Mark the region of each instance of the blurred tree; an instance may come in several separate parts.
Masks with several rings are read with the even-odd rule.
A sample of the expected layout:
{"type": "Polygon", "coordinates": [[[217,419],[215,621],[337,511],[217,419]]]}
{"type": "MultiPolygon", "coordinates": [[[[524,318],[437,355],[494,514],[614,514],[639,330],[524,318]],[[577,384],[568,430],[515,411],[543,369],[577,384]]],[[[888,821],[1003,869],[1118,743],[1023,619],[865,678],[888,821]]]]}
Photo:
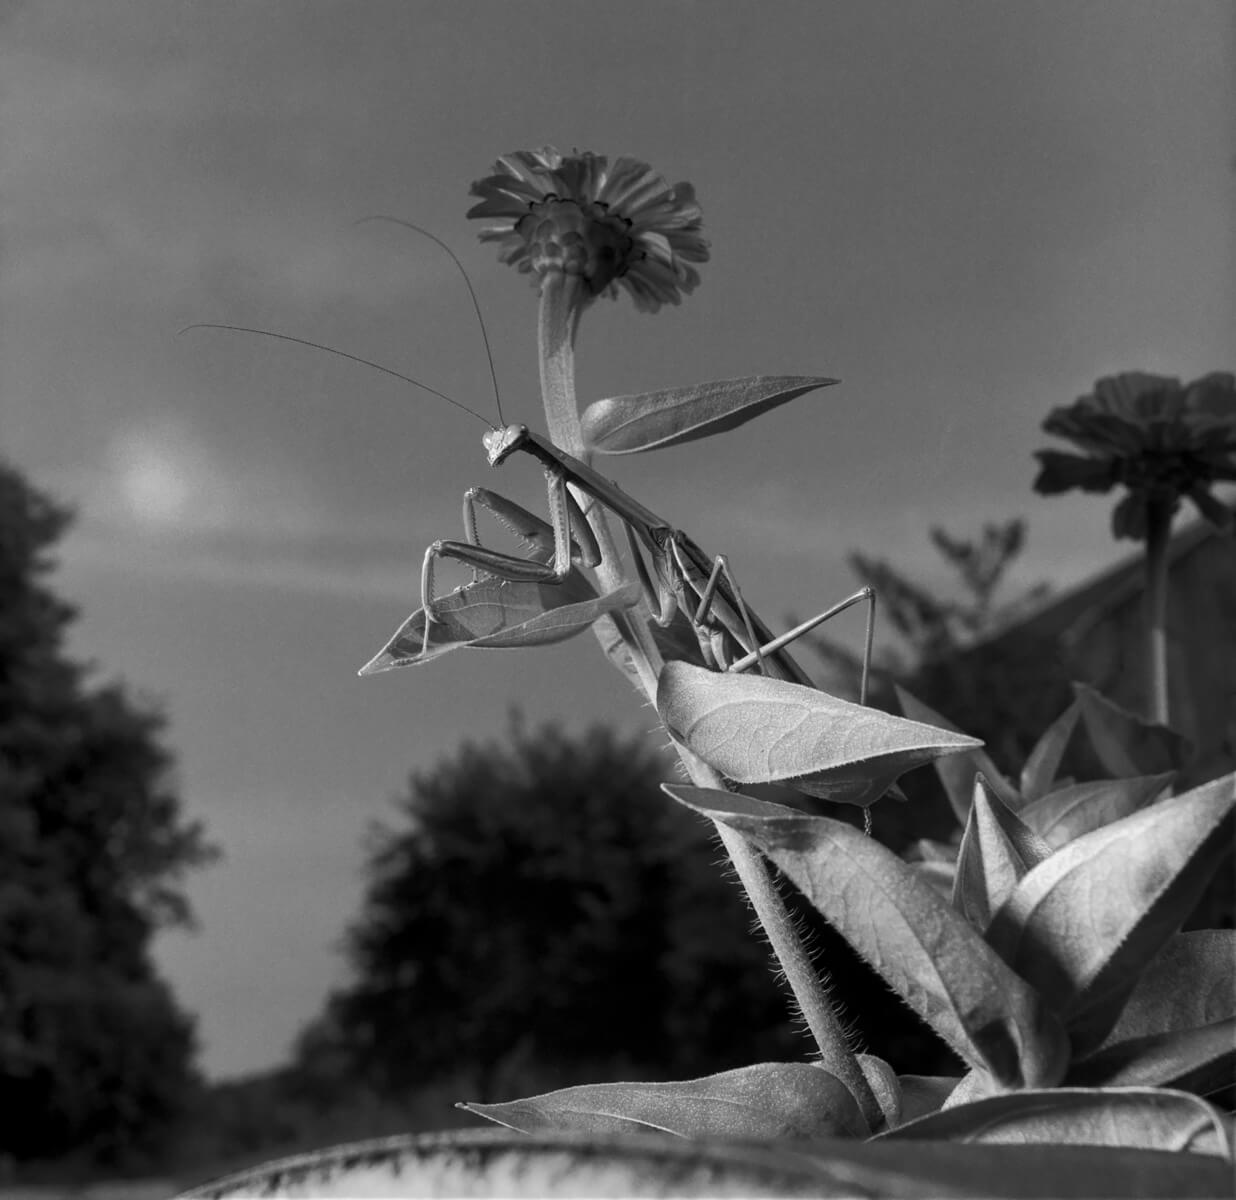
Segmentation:
{"type": "Polygon", "coordinates": [[[0,1151],[21,1159],[69,1154],[113,1161],[143,1150],[162,1136],[195,1086],[192,1025],[153,970],[149,955],[150,938],[159,926],[190,923],[190,911],[179,885],[184,872],[214,856],[197,824],[184,821],[168,779],[172,760],[160,743],[163,719],[134,702],[120,685],[90,686],[87,669],[66,658],[63,638],[76,613],[46,586],[51,549],[70,523],[70,514],[30,486],[16,470],[0,462],[0,1113],[0,1151]]]}
{"type": "Polygon", "coordinates": [[[468,1071],[484,1096],[530,1067],[596,1072],[640,1068],[649,1077],[706,1073],[768,1057],[801,1059],[808,1047],[787,1021],[787,1001],[769,970],[766,946],[751,933],[745,903],[721,869],[711,828],[658,793],[666,765],[642,737],[623,739],[598,726],[575,738],[549,728],[529,735],[515,718],[508,746],[469,744],[429,773],[413,775],[398,827],[375,830],[364,909],[346,935],[355,981],[334,996],[324,1016],[301,1040],[305,1074],[332,1075],[344,1044],[359,1074],[387,1093],[405,1091],[440,1076],[468,1071]]]}

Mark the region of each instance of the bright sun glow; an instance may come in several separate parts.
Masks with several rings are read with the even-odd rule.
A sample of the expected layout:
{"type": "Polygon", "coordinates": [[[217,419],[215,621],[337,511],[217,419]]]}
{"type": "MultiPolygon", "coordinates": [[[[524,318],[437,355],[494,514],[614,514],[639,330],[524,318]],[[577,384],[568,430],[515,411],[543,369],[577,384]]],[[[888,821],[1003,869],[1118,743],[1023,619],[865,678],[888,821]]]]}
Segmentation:
{"type": "Polygon", "coordinates": [[[178,457],[174,448],[148,436],[138,434],[126,438],[113,448],[119,489],[125,505],[132,515],[145,523],[170,526],[184,519],[192,494],[191,468],[183,457],[178,457]]]}

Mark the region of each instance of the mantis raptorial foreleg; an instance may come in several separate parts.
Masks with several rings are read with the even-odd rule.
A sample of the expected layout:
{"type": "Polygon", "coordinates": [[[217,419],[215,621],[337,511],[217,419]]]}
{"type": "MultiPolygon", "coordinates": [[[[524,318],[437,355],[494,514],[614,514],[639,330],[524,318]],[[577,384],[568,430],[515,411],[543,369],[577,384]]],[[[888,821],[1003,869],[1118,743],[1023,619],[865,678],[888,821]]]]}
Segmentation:
{"type": "Polygon", "coordinates": [[[593,535],[560,470],[546,469],[548,503],[552,524],[548,524],[518,504],[487,489],[472,487],[463,496],[463,521],[467,541],[437,540],[425,551],[421,581],[422,603],[426,616],[423,652],[428,650],[430,624],[436,620],[433,583],[437,558],[451,558],[472,567],[474,581],[481,572],[501,579],[550,584],[563,583],[576,560],[590,568],[600,563],[600,553],[593,535]],[[526,558],[486,548],[480,543],[476,510],[483,507],[533,551],[531,557],[526,558]]]}
{"type": "MultiPolygon", "coordinates": [[[[557,549],[554,526],[505,497],[482,487],[471,487],[465,492],[463,500],[463,521],[467,543],[476,546],[481,545],[477,521],[477,508],[483,508],[530,550],[532,558],[548,564],[553,558],[557,549]]],[[[568,491],[565,502],[571,538],[570,557],[590,567],[600,562],[600,553],[593,534],[578,506],[568,491]]]]}
{"type": "Polygon", "coordinates": [[[600,553],[572,487],[591,505],[600,503],[623,522],[641,588],[657,624],[667,626],[679,609],[693,625],[705,659],[720,670],[741,671],[758,664],[762,672],[811,686],[811,681],[784,648],[820,623],[861,601],[868,602],[867,647],[863,669],[862,696],[865,701],[874,616],[874,594],[868,587],[776,638],[746,604],[723,554],[711,559],[688,537],[581,462],[519,425],[491,431],[484,439],[491,465],[498,466],[517,448],[534,455],[545,467],[550,526],[510,501],[483,489],[471,489],[463,500],[466,542],[438,541],[426,551],[422,576],[422,604],[426,613],[425,646],[434,615],[433,572],[437,558],[450,557],[500,579],[552,584],[565,581],[574,561],[593,567],[600,561],[600,553]],[[534,549],[534,558],[522,558],[482,547],[477,533],[476,506],[486,508],[534,549]]]}

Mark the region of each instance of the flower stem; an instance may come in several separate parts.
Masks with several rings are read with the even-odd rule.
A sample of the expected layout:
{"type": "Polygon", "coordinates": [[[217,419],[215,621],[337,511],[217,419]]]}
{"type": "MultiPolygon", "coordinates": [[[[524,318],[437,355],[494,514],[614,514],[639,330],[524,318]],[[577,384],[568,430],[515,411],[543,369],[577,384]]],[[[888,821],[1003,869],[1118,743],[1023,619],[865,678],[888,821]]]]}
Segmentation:
{"type": "Polygon", "coordinates": [[[1144,593],[1147,660],[1147,681],[1150,715],[1156,723],[1167,725],[1170,717],[1166,623],[1168,580],[1168,549],[1173,508],[1172,500],[1153,497],[1148,502],[1144,593]]]}
{"type": "MultiPolygon", "coordinates": [[[[742,836],[717,822],[716,828],[768,939],[800,1011],[820,1051],[822,1066],[844,1081],[870,1119],[879,1114],[876,1102],[824,987],[763,858],[742,836]]],[[[542,391],[551,441],[574,456],[586,460],[574,385],[574,339],[586,300],[582,279],[552,272],[543,277],[539,315],[539,342],[542,391]]],[[[655,704],[657,679],[664,662],[650,630],[648,606],[643,602],[615,622],[631,660],[634,674],[649,701],[655,704]]],[[[596,573],[603,590],[610,591],[626,580],[602,507],[590,496],[576,494],[603,554],[596,573]]],[[[676,747],[692,781],[697,787],[724,790],[725,782],[717,772],[684,748],[676,747]]],[[[610,630],[597,629],[597,636],[609,656],[613,639],[610,630]]]]}
{"type": "MultiPolygon", "coordinates": [[[[858,1102],[864,1114],[873,1125],[879,1117],[879,1107],[859,1063],[851,1048],[842,1023],[828,998],[825,984],[814,966],[763,858],[740,834],[717,821],[714,825],[778,962],[798,1008],[818,1048],[821,1066],[843,1082],[858,1102]]],[[[693,782],[702,787],[716,786],[722,782],[710,768],[700,762],[700,776],[684,754],[693,782]],[[710,774],[718,782],[711,784],[700,780],[710,774]]]]}

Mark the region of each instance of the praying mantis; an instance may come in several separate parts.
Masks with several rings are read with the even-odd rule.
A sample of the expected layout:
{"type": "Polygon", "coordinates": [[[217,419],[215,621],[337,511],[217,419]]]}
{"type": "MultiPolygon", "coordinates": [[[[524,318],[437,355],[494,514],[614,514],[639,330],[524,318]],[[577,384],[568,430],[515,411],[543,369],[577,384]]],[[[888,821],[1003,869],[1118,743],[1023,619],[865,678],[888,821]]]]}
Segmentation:
{"type": "Polygon", "coordinates": [[[481,547],[476,531],[475,507],[480,504],[505,523],[525,528],[538,519],[510,501],[485,489],[471,488],[464,499],[465,542],[438,540],[426,549],[422,573],[422,604],[427,615],[425,645],[433,615],[433,577],[435,560],[450,557],[499,578],[551,584],[563,583],[576,557],[587,567],[597,566],[601,557],[584,512],[567,485],[604,507],[621,521],[644,596],[658,625],[667,626],[678,608],[695,629],[705,661],[717,670],[739,672],[757,664],[765,674],[812,687],[811,679],[783,649],[808,631],[855,604],[868,603],[867,641],[862,688],[865,700],[866,670],[872,636],[874,593],[867,587],[776,638],[744,601],[723,554],[711,559],[692,539],[587,465],[520,424],[491,429],[482,439],[491,466],[497,467],[520,450],[539,461],[546,475],[548,506],[552,521],[553,557],[550,562],[522,558],[481,547]],[[652,565],[651,574],[643,558],[646,554],[652,565]]]}
{"type": "MultiPolygon", "coordinates": [[[[578,495],[590,509],[597,503],[621,521],[642,594],[658,626],[666,627],[680,611],[694,630],[705,664],[718,671],[742,672],[756,665],[766,675],[813,688],[812,681],[785,648],[821,623],[859,603],[868,605],[859,703],[865,703],[874,624],[875,593],[868,586],[777,637],[745,602],[724,555],[709,556],[694,540],[588,465],[521,424],[494,425],[463,403],[415,379],[358,356],[294,336],[237,325],[202,323],[187,328],[214,328],[250,333],[309,346],[377,369],[439,397],[490,426],[482,439],[490,466],[495,468],[520,451],[533,457],[545,471],[550,524],[489,489],[473,487],[464,494],[463,517],[466,541],[436,540],[425,551],[421,575],[421,599],[425,617],[422,652],[428,651],[431,625],[439,620],[434,591],[435,564],[441,559],[454,559],[479,572],[503,580],[555,585],[564,583],[577,560],[588,569],[601,563],[601,554],[578,495]],[[533,547],[535,555],[527,558],[482,546],[477,527],[477,508],[484,508],[533,547]]],[[[393,221],[423,234],[445,251],[461,274],[471,296],[484,341],[500,420],[501,404],[488,338],[477,298],[463,265],[448,245],[427,230],[405,221],[393,221]]]]}

